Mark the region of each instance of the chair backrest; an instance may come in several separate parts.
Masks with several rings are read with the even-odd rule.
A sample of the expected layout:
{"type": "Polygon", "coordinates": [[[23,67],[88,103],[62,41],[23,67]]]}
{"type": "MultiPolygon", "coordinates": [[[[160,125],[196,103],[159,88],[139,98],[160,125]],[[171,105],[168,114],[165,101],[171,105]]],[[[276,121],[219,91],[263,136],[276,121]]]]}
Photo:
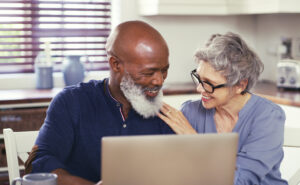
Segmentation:
{"type": "Polygon", "coordinates": [[[300,127],[294,127],[286,126],[284,132],[284,158],[281,165],[281,170],[283,178],[287,179],[289,184],[290,185],[298,185],[300,182],[300,131],[300,127]]]}
{"type": "Polygon", "coordinates": [[[24,162],[26,161],[32,148],[33,147],[39,131],[27,131],[15,132],[11,129],[9,128],[5,128],[7,129],[3,129],[3,132],[5,145],[7,160],[9,179],[10,185],[14,179],[21,176],[20,175],[18,157],[24,162]]]}

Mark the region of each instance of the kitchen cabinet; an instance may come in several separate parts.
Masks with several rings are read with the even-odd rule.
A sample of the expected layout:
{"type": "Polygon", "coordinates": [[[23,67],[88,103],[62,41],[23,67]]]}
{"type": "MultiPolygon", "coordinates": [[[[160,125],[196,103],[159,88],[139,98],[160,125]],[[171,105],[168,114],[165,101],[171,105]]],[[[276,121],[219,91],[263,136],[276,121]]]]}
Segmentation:
{"type": "Polygon", "coordinates": [[[15,131],[20,131],[39,130],[44,121],[46,114],[47,106],[41,105],[34,107],[33,105],[32,107],[26,106],[22,107],[22,104],[16,104],[19,106],[15,107],[5,108],[0,108],[0,172],[6,172],[7,170],[6,154],[5,150],[3,134],[3,129],[6,128],[11,128],[15,131]]]}
{"type": "Polygon", "coordinates": [[[300,2],[297,0],[229,0],[226,2],[228,2],[227,6],[229,14],[267,14],[286,13],[300,13],[300,2]]]}
{"type": "Polygon", "coordinates": [[[11,128],[15,131],[21,131],[38,130],[43,122],[46,115],[46,113],[47,107],[46,107],[40,106],[42,107],[30,107],[16,108],[4,109],[0,109],[0,134],[2,134],[2,130],[5,128],[11,128]]]}
{"type": "Polygon", "coordinates": [[[297,0],[212,0],[208,1],[204,0],[145,0],[139,0],[139,10],[140,14],[145,16],[164,15],[225,15],[248,14],[258,14],[281,13],[300,13],[300,2],[297,0]]]}
{"type": "Polygon", "coordinates": [[[207,15],[223,15],[228,14],[227,9],[227,5],[226,0],[212,0],[208,1],[202,0],[155,0],[157,1],[151,0],[139,0],[139,10],[141,15],[149,16],[152,15],[202,15],[200,14],[207,15]]]}
{"type": "Polygon", "coordinates": [[[39,130],[44,121],[46,115],[46,111],[51,100],[61,89],[53,89],[51,90],[4,90],[0,91],[0,184],[8,184],[7,164],[6,159],[6,155],[4,143],[3,132],[3,128],[11,128],[16,131],[39,130]]]}

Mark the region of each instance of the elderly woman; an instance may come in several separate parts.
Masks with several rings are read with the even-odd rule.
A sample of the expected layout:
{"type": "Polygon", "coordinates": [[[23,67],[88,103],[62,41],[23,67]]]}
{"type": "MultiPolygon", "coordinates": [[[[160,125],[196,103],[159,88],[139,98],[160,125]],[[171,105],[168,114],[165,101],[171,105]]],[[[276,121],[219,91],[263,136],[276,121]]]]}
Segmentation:
{"type": "Polygon", "coordinates": [[[199,67],[191,72],[191,76],[197,86],[197,90],[201,95],[201,100],[195,101],[189,101],[184,103],[180,112],[165,103],[158,116],[162,119],[178,134],[211,133],[220,133],[235,132],[239,134],[239,139],[236,168],[234,185],[275,185],[288,184],[285,180],[281,179],[281,175],[279,169],[283,156],[283,136],[285,117],[284,111],[277,105],[268,100],[251,93],[250,90],[254,85],[263,69],[263,65],[261,61],[258,57],[237,34],[229,33],[223,35],[217,34],[211,37],[205,48],[198,50],[195,55],[199,67]]]}

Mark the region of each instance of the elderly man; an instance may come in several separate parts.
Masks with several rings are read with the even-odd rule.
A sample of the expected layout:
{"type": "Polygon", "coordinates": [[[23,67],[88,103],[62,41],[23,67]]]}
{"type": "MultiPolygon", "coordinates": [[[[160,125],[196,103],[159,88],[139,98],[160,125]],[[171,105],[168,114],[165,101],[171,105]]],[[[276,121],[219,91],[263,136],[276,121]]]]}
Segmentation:
{"type": "Polygon", "coordinates": [[[106,47],[110,69],[110,78],[99,81],[91,81],[87,83],[81,83],[76,86],[71,86],[66,88],[53,99],[49,107],[45,121],[41,129],[34,148],[26,165],[26,169],[30,172],[52,172],[58,174],[58,184],[68,185],[69,184],[95,184],[101,180],[100,160],[101,148],[101,137],[106,136],[153,134],[170,134],[174,132],[160,119],[156,115],[162,105],[162,92],[161,88],[167,75],[169,64],[168,59],[169,53],[167,45],[165,41],[158,31],[146,23],[139,21],[130,21],[118,25],[108,38],[106,47]]]}

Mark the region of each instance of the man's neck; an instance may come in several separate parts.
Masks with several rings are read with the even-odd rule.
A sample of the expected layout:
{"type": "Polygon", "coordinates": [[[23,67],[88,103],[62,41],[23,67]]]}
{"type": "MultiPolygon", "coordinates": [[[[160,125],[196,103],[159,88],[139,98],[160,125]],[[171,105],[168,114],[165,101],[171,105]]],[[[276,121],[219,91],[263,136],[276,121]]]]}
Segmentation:
{"type": "Polygon", "coordinates": [[[120,103],[122,104],[122,111],[123,115],[125,118],[125,120],[128,116],[128,114],[131,108],[131,106],[130,102],[126,99],[119,86],[112,84],[109,80],[109,86],[108,84],[109,89],[108,89],[112,97],[120,103]]]}

